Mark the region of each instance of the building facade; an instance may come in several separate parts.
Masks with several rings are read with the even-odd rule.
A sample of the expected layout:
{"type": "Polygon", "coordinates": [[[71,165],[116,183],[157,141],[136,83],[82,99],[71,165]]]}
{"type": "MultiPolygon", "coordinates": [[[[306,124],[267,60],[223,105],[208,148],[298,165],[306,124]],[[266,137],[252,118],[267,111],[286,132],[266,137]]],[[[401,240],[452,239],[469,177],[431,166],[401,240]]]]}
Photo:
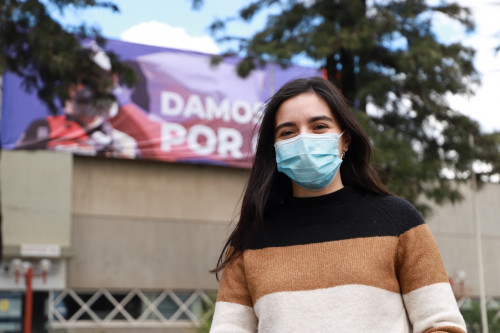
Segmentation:
{"type": "Polygon", "coordinates": [[[15,272],[9,269],[12,258],[33,262],[35,269],[43,254],[23,253],[22,246],[37,245],[43,253],[43,245],[60,247],[60,253],[46,257],[53,262],[45,283],[39,278],[33,278],[35,297],[34,317],[52,329],[90,331],[103,330],[107,332],[146,331],[177,332],[198,325],[213,301],[217,287],[217,280],[209,271],[215,264],[229,230],[229,222],[234,219],[248,170],[202,165],[77,157],[70,154],[47,152],[3,151],[2,156],[2,198],[4,255],[0,277],[0,288],[5,302],[9,302],[6,292],[13,292],[20,297],[25,287],[22,279],[15,284],[15,272]],[[37,292],[43,300],[37,300],[37,292]]]}
{"type": "MultiPolygon", "coordinates": [[[[47,151],[1,151],[1,180],[4,252],[0,274],[0,331],[15,332],[21,331],[25,290],[25,276],[12,265],[13,258],[32,263],[34,269],[33,332],[196,332],[208,316],[217,291],[217,281],[209,271],[216,264],[220,251],[238,216],[238,208],[248,174],[248,169],[203,165],[86,157],[47,151]],[[43,279],[40,259],[50,259],[51,265],[43,279]]],[[[500,242],[499,212],[500,184],[486,184],[477,194],[477,201],[468,187],[462,188],[466,199],[458,204],[437,207],[427,221],[435,235],[451,280],[459,297],[478,297],[479,283],[474,208],[476,202],[481,231],[486,293],[490,298],[500,297],[500,263],[496,255],[500,242]]]]}

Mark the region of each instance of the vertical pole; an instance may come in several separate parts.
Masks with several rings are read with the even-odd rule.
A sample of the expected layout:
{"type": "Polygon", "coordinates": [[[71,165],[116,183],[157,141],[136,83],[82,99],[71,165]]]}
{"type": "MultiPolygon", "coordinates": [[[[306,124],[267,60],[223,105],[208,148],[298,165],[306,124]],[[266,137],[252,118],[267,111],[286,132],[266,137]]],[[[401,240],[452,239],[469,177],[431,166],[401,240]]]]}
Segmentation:
{"type": "Polygon", "coordinates": [[[25,298],[24,321],[24,328],[23,333],[31,333],[32,320],[33,300],[32,280],[33,278],[33,268],[30,264],[25,274],[26,292],[25,298]]]}
{"type": "MultiPolygon", "coordinates": [[[[482,241],[478,207],[477,196],[477,190],[476,175],[474,171],[473,166],[471,166],[471,179],[474,209],[473,212],[475,228],[476,249],[478,262],[479,293],[480,299],[481,325],[482,323],[482,333],[488,333],[489,331],[487,316],[485,284],[484,277],[484,267],[482,249],[482,241]]],[[[469,142],[473,150],[474,148],[474,140],[472,134],[469,134],[469,142]]]]}

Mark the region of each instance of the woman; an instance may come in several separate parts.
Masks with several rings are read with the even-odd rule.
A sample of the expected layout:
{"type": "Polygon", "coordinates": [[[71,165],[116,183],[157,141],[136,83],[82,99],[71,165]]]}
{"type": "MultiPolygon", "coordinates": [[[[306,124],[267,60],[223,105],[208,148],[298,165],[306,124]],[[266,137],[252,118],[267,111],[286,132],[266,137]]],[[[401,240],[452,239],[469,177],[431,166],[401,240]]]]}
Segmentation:
{"type": "Polygon", "coordinates": [[[323,78],[296,79],[284,85],[268,102],[260,129],[255,159],[243,200],[239,222],[226,244],[214,272],[222,272],[211,332],[398,332],[465,332],[465,325],[450,287],[437,245],[419,213],[407,202],[390,194],[381,183],[370,162],[370,142],[335,87],[323,78]]]}

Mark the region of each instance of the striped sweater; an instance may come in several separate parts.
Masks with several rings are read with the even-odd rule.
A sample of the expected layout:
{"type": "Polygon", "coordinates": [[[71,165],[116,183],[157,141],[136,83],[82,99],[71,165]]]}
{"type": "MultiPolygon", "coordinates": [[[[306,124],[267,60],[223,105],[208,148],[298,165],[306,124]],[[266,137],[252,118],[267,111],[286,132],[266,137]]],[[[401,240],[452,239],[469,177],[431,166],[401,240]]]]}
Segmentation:
{"type": "Polygon", "coordinates": [[[211,333],[236,332],[381,332],[385,333],[424,332],[465,332],[465,324],[455,301],[439,251],[432,234],[419,213],[408,202],[396,197],[375,195],[346,187],[333,193],[313,198],[292,198],[267,217],[251,246],[223,270],[211,329],[211,333]]]}

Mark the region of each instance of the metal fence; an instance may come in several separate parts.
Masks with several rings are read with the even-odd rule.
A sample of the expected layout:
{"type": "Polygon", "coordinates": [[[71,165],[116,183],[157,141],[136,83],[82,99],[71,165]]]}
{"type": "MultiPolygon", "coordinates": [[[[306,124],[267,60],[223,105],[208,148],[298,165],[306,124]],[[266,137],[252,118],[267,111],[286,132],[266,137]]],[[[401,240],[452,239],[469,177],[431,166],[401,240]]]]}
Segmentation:
{"type": "Polygon", "coordinates": [[[51,329],[98,328],[122,328],[181,327],[198,327],[212,315],[214,299],[216,291],[193,290],[181,291],[166,290],[156,291],[147,291],[136,289],[125,291],[112,291],[104,289],[93,291],[85,291],[69,289],[59,291],[51,291],[49,295],[49,325],[51,329]]]}

